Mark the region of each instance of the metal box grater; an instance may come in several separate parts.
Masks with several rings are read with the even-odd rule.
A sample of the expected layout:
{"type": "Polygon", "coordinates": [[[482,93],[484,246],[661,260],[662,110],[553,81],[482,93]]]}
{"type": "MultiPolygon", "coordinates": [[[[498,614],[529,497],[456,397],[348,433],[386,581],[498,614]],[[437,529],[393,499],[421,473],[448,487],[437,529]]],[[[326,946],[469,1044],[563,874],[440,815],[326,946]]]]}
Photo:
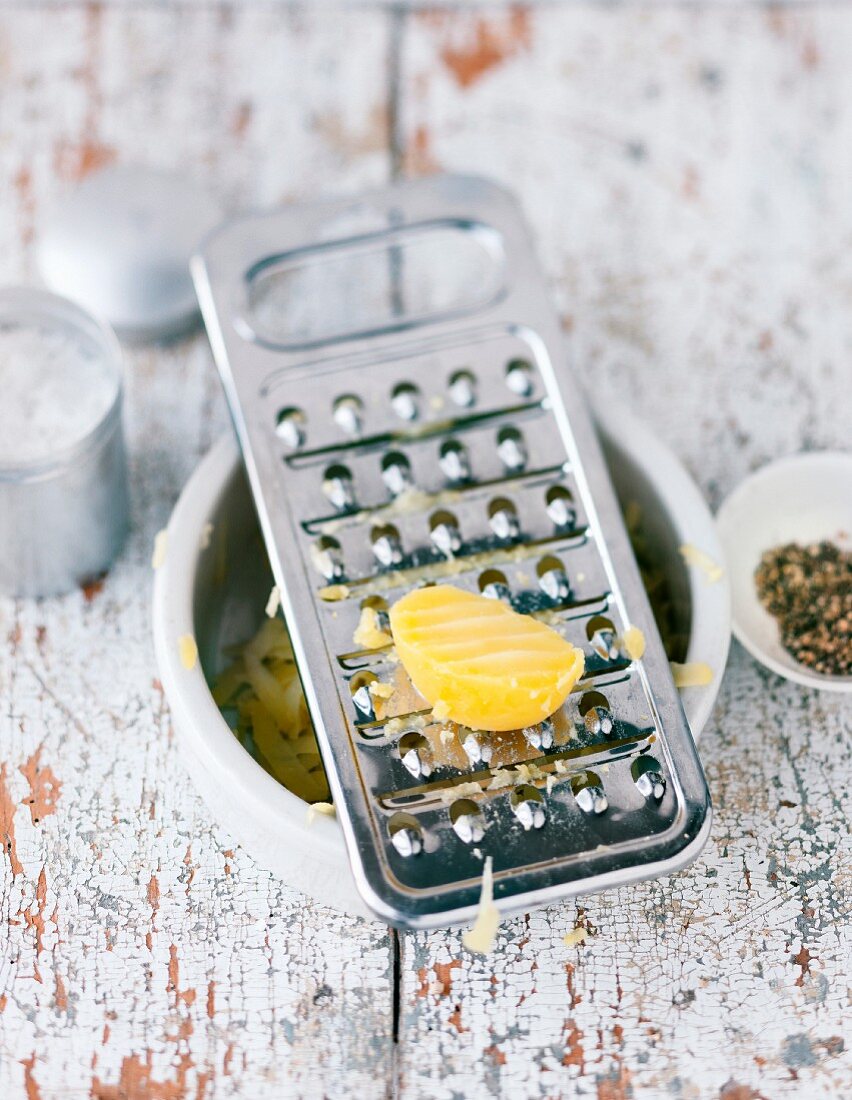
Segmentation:
{"type": "Polygon", "coordinates": [[[484,858],[492,856],[495,902],[504,913],[669,872],[695,858],[708,836],[711,815],[707,787],[584,401],[566,365],[559,326],[516,205],[508,193],[481,178],[448,176],[406,183],[351,199],[316,203],[236,220],[213,233],[192,265],[197,291],[237,431],[356,882],[367,904],[386,922],[419,929],[470,920],[479,900],[484,858]],[[587,653],[585,677],[549,722],[506,735],[436,723],[387,645],[365,650],[352,641],[364,607],[385,627],[388,606],[412,586],[440,579],[500,599],[547,621],[587,653]],[[642,660],[631,661],[620,638],[630,623],[641,628],[648,643],[642,660]],[[370,687],[377,681],[394,687],[388,699],[370,687]]]}

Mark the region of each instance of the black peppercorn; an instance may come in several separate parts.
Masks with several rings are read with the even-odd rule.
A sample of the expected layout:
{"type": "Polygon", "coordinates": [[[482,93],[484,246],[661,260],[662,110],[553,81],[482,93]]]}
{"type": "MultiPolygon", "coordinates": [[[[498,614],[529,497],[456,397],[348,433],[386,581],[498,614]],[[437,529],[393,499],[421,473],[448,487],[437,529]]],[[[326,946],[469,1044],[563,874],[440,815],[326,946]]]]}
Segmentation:
{"type": "Polygon", "coordinates": [[[833,543],[826,541],[805,546],[792,543],[765,552],[755,573],[757,592],[762,604],[778,621],[782,644],[797,661],[819,673],[830,675],[847,675],[852,673],[852,552],[842,550],[833,543]]]}

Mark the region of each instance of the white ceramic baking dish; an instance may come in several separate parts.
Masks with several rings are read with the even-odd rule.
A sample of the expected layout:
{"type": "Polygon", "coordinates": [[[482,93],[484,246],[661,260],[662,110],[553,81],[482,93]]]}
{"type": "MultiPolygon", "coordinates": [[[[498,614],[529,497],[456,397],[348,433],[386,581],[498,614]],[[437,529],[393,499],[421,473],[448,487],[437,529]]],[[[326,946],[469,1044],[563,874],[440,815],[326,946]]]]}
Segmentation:
{"type": "MultiPolygon", "coordinates": [[[[272,581],[235,442],[228,435],[202,461],[185,488],[170,518],[165,562],[157,572],[154,586],[153,629],[161,678],[189,770],[214,815],[261,865],[321,902],[368,917],[369,913],[355,890],[337,821],[317,814],[309,825],[306,804],[269,776],[236,739],[215,704],[207,683],[224,664],[223,648],[250,638],[261,622],[272,581]],[[201,662],[189,671],[180,662],[177,639],[188,632],[197,638],[201,662]]],[[[683,690],[682,699],[694,737],[700,736],[718,692],[730,642],[730,599],[727,579],[711,585],[701,573],[686,568],[678,550],[683,543],[692,543],[720,562],[721,551],[709,510],[695,484],[671,452],[625,410],[609,410],[597,419],[613,477],[621,501],[633,501],[641,508],[643,533],[668,576],[689,639],[686,660],[707,662],[714,673],[710,685],[683,690]]]]}

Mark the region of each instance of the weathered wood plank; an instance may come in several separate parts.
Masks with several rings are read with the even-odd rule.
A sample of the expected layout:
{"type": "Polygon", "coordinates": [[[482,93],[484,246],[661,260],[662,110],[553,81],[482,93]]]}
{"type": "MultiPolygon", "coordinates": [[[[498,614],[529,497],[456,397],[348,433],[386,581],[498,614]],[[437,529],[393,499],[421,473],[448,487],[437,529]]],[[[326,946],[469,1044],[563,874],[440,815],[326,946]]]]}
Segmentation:
{"type": "MultiPolygon", "coordinates": [[[[150,547],[187,476],[226,421],[217,378],[203,337],[128,354],[128,421],[135,525],[126,551],[103,585],[56,601],[0,603],[0,831],[7,852],[0,869],[4,944],[0,961],[0,1096],[12,1098],[184,1098],[345,1095],[381,1096],[390,1077],[393,988],[390,940],[385,929],[320,908],[258,868],[211,819],[179,760],[153,659],[149,621],[150,547]]],[[[197,175],[229,204],[260,205],[326,187],[357,186],[387,178],[387,17],[369,12],[79,7],[34,11],[22,6],[0,12],[0,176],[6,198],[0,209],[0,250],[5,280],[34,278],[31,244],[44,212],[60,188],[103,162],[137,160],[197,175]]]]}
{"type": "MultiPolygon", "coordinates": [[[[852,212],[842,192],[852,140],[851,13],[835,7],[792,13],[763,9],[598,8],[582,5],[525,12],[421,14],[407,17],[402,44],[402,157],[408,172],[475,168],[519,190],[562,308],[570,350],[585,384],[606,399],[626,400],[673,444],[714,502],[767,458],[806,447],[849,446],[849,240],[852,212]]],[[[846,1096],[852,1087],[845,1023],[849,957],[850,853],[845,793],[852,769],[849,704],[784,684],[761,670],[735,645],[718,709],[701,743],[717,811],[713,840],[699,864],[675,877],[507,922],[497,952],[483,960],[466,956],[456,935],[403,937],[402,1096],[657,1097],[846,1096]],[[567,948],[561,938],[577,926],[587,930],[587,942],[567,948]]]]}
{"type": "Polygon", "coordinates": [[[402,128],[406,170],[465,169],[492,175],[519,191],[564,315],[570,352],[582,377],[605,397],[622,398],[651,418],[689,464],[715,501],[755,464],[799,446],[848,446],[844,409],[850,342],[848,314],[850,208],[843,191],[852,171],[852,73],[847,63],[852,37],[852,14],[831,5],[796,12],[753,6],[720,9],[573,6],[500,15],[427,13],[407,17],[403,46],[402,128]]]}
{"type": "MultiPolygon", "coordinates": [[[[490,172],[521,190],[564,313],[571,346],[586,382],[631,401],[685,457],[714,501],[753,465],[787,449],[847,443],[848,266],[849,15],[833,6],[802,12],[579,7],[562,10],[406,15],[400,62],[402,150],[407,171],[446,167],[490,172]]],[[[137,523],[126,553],[101,590],[39,605],[2,604],[1,691],[0,831],[7,846],[1,905],[10,930],[0,967],[0,1095],[35,1097],[383,1096],[391,1077],[392,962],[384,931],[320,909],[259,871],[210,820],[177,759],[150,652],[147,601],[149,545],[189,472],[226,420],[202,339],[130,355],[129,411],[137,523]]],[[[717,809],[716,837],[701,864],[673,879],[508,922],[494,957],[472,961],[453,934],[403,938],[400,1088],[404,1096],[842,1096],[852,1088],[843,1030],[850,874],[843,796],[849,781],[848,707],[780,684],[735,650],[720,704],[704,743],[717,809]],[[589,940],[567,949],[560,937],[579,923],[589,940]]],[[[20,5],[0,14],[0,174],[10,198],[0,210],[0,242],[7,278],[32,278],[32,238],[57,188],[106,161],[135,159],[195,172],[232,205],[258,205],[382,180],[388,174],[388,18],[377,11],[71,7],[34,11],[20,5]]]]}

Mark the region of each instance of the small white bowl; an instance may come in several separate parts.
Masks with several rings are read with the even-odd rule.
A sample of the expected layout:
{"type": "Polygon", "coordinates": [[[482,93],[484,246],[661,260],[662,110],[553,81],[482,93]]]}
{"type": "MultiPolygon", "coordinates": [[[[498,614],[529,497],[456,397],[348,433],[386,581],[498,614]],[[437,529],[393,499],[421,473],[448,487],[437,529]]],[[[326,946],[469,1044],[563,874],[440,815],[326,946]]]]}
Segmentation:
{"type": "Polygon", "coordinates": [[[776,619],[765,610],[758,599],[754,575],[763,552],[791,541],[803,545],[828,539],[848,548],[852,542],[852,452],[814,452],[794,455],[771,463],[747,478],[725,500],[717,515],[717,527],[729,569],[732,594],[734,635],[759,662],[783,677],[809,687],[852,693],[852,676],[830,676],[814,672],[799,663],[783,648],[776,619]]]}
{"type": "MultiPolygon", "coordinates": [[[[251,637],[260,623],[272,582],[236,445],[229,434],[200,463],[176,505],[169,524],[166,560],[156,574],[153,607],[154,640],[162,682],[172,710],[174,725],[191,774],[214,815],[261,865],[321,902],[363,916],[370,916],[355,888],[337,821],[318,815],[307,824],[307,805],[269,776],[235,738],[212,698],[207,680],[223,667],[223,648],[251,637]],[[192,633],[199,644],[200,663],[189,671],[180,664],[177,638],[192,633]]],[[[721,554],[712,518],[697,487],[669,450],[625,411],[608,409],[599,429],[621,499],[635,501],[643,511],[643,529],[658,551],[675,595],[689,613],[687,659],[708,662],[714,674],[711,684],[682,691],[685,712],[697,740],[717,696],[730,642],[730,611],[727,581],[710,586],[684,566],[677,548],[691,541],[718,560],[721,554]]]]}

